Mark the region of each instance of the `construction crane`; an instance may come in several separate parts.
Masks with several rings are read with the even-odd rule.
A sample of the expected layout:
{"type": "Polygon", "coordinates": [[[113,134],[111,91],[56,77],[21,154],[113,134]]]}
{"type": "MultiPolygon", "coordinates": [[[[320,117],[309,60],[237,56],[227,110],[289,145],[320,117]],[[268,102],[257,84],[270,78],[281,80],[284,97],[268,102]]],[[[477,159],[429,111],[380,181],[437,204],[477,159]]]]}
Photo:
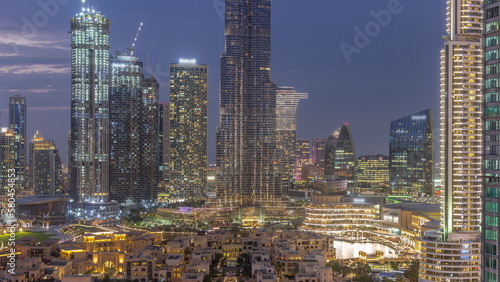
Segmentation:
{"type": "Polygon", "coordinates": [[[142,28],[143,24],[142,22],[141,22],[135,37],[132,44],[130,48],[128,48],[128,51],[130,51],[130,56],[133,56],[135,45],[142,28]]]}

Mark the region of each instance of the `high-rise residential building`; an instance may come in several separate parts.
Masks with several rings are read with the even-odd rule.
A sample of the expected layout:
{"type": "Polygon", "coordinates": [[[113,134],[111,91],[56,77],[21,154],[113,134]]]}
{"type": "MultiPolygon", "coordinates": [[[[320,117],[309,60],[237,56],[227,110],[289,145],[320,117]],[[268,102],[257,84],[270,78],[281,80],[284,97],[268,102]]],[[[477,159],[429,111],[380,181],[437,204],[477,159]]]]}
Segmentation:
{"type": "Polygon", "coordinates": [[[206,197],[208,160],[207,155],[207,98],[208,66],[196,64],[195,60],[180,59],[179,64],[170,64],[170,167],[169,180],[171,193],[171,198],[180,200],[184,199],[206,197]]]}
{"type": "Polygon", "coordinates": [[[159,163],[157,157],[160,151],[159,136],[159,118],[158,114],[159,102],[159,82],[153,77],[143,77],[142,82],[142,112],[141,132],[140,132],[142,143],[141,163],[142,168],[141,179],[142,187],[141,200],[145,202],[156,202],[158,195],[158,184],[160,180],[160,176],[159,163]]]}
{"type": "Polygon", "coordinates": [[[307,93],[297,93],[293,87],[283,86],[277,86],[276,107],[276,118],[277,146],[280,156],[280,161],[282,168],[282,177],[284,181],[289,181],[294,178],[296,157],[296,148],[297,108],[300,100],[309,98],[307,93]]]}
{"type": "Polygon", "coordinates": [[[26,98],[19,96],[15,96],[9,98],[9,124],[13,129],[16,136],[15,139],[15,163],[16,177],[18,184],[24,187],[26,179],[26,133],[27,111],[26,98]]]}
{"type": "Polygon", "coordinates": [[[389,154],[390,186],[391,194],[398,195],[420,195],[433,196],[434,157],[433,118],[431,108],[399,119],[391,121],[390,134],[389,154]]]}
{"type": "Polygon", "coordinates": [[[109,94],[110,130],[109,140],[110,152],[109,177],[110,183],[110,200],[114,200],[123,205],[130,205],[147,202],[155,202],[157,198],[157,187],[159,170],[157,161],[158,147],[158,84],[154,78],[143,78],[142,61],[133,55],[118,51],[115,55],[111,56],[110,62],[111,85],[109,94]]]}
{"type": "Polygon", "coordinates": [[[63,192],[63,182],[62,167],[58,150],[53,140],[46,140],[37,130],[29,145],[29,175],[28,179],[30,184],[29,187],[34,190],[34,193],[38,195],[61,195],[63,192]]]}
{"type": "Polygon", "coordinates": [[[110,81],[109,68],[109,20],[99,12],[83,7],[81,12],[71,19],[71,75],[71,110],[70,163],[70,177],[71,181],[70,194],[80,208],[83,203],[103,203],[108,200],[109,192],[109,105],[108,101],[110,81]]]}
{"type": "Polygon", "coordinates": [[[499,203],[500,175],[500,150],[499,146],[500,136],[497,131],[500,130],[499,91],[500,68],[499,64],[500,40],[499,42],[500,32],[500,2],[496,1],[485,1],[484,12],[484,45],[485,50],[484,83],[484,130],[483,139],[485,147],[484,158],[483,207],[482,228],[482,251],[483,281],[488,282],[498,281],[500,278],[500,267],[499,263],[500,257],[500,235],[498,230],[500,214],[498,207],[499,203]]]}
{"type": "MultiPolygon", "coordinates": [[[[482,26],[483,13],[481,0],[467,0],[457,1],[447,0],[447,34],[441,54],[441,71],[440,152],[442,195],[441,230],[425,232],[421,240],[421,255],[419,281],[497,281],[492,271],[497,265],[485,265],[485,277],[481,277],[481,208],[483,152],[482,129],[483,125],[482,102],[483,73],[482,26]]],[[[497,226],[482,231],[486,239],[497,231],[497,226]]],[[[487,172],[494,163],[488,160],[484,163],[487,172]]],[[[493,124],[489,123],[486,128],[490,128],[493,124]]]]}
{"type": "Polygon", "coordinates": [[[282,194],[280,170],[276,148],[276,86],[271,80],[271,0],[225,0],[225,51],[221,58],[220,107],[220,120],[217,135],[217,196],[225,203],[249,205],[272,203],[280,199],[282,194]]]}
{"type": "Polygon", "coordinates": [[[327,138],[312,138],[311,141],[311,160],[312,164],[320,166],[320,167],[324,168],[325,150],[326,146],[327,138]]]}
{"type": "Polygon", "coordinates": [[[142,187],[141,177],[142,167],[141,159],[142,151],[141,129],[142,125],[142,61],[138,58],[122,52],[118,52],[110,58],[110,82],[109,101],[110,125],[109,144],[110,148],[109,169],[109,185],[110,199],[115,200],[121,204],[134,204],[141,201],[142,187]]]}
{"type": "Polygon", "coordinates": [[[158,125],[159,149],[157,163],[158,161],[160,175],[159,182],[169,182],[169,169],[170,163],[169,159],[170,135],[170,103],[160,103],[158,107],[158,125]]]}
{"type": "Polygon", "coordinates": [[[15,179],[15,169],[16,145],[15,140],[16,136],[13,127],[1,127],[0,130],[0,186],[1,189],[0,194],[5,195],[10,187],[9,184],[9,180],[15,179]]]}
{"type": "Polygon", "coordinates": [[[358,157],[357,166],[357,173],[356,175],[357,179],[358,191],[361,193],[371,192],[378,193],[384,193],[388,192],[389,182],[389,157],[381,155],[375,155],[371,156],[362,156],[358,157]]]}
{"type": "Polygon", "coordinates": [[[309,139],[297,139],[296,144],[296,150],[295,154],[296,158],[295,165],[295,180],[306,180],[304,179],[303,178],[303,170],[305,166],[311,163],[310,154],[310,144],[309,139]]]}
{"type": "Polygon", "coordinates": [[[355,148],[353,140],[348,124],[343,125],[337,129],[328,137],[325,149],[325,168],[324,170],[325,176],[337,175],[340,179],[346,179],[348,184],[348,189],[351,193],[355,191],[356,183],[356,161],[355,148]]]}

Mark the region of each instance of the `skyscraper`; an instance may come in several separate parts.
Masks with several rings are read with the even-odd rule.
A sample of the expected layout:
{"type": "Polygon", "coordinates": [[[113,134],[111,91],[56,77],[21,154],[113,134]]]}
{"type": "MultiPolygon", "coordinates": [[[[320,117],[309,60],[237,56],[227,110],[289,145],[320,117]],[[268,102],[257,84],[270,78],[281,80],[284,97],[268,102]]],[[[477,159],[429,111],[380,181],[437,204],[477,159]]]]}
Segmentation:
{"type": "Polygon", "coordinates": [[[357,179],[358,191],[361,193],[369,192],[382,193],[386,193],[388,189],[389,185],[389,157],[381,155],[376,155],[374,156],[359,156],[357,163],[357,179]]]}
{"type": "Polygon", "coordinates": [[[500,278],[500,264],[499,266],[500,254],[499,248],[500,242],[500,236],[498,228],[500,215],[498,207],[499,203],[500,175],[500,156],[499,143],[500,139],[498,133],[500,129],[499,92],[499,81],[500,77],[499,58],[500,47],[499,43],[500,31],[500,16],[499,11],[500,3],[497,1],[486,1],[485,5],[484,36],[485,59],[484,78],[484,131],[484,168],[483,197],[482,239],[483,243],[482,250],[483,281],[489,282],[496,281],[500,278]]]}
{"type": "Polygon", "coordinates": [[[110,83],[109,78],[109,20],[99,12],[94,11],[88,8],[83,8],[81,12],[71,19],[71,45],[72,63],[71,72],[72,76],[71,105],[70,168],[71,185],[70,190],[71,196],[80,207],[84,202],[94,203],[102,203],[108,201],[109,191],[109,177],[108,173],[109,163],[109,105],[108,100],[110,83]]]}
{"type": "MultiPolygon", "coordinates": [[[[441,110],[440,127],[441,137],[440,153],[442,193],[441,230],[424,232],[421,243],[420,281],[481,281],[480,257],[481,240],[480,235],[482,179],[483,153],[482,130],[482,82],[483,64],[482,39],[483,0],[467,0],[457,1],[447,0],[447,33],[444,46],[441,52],[441,110]]],[[[490,168],[490,163],[485,161],[486,171],[490,168]]],[[[483,233],[488,237],[491,231],[483,233]]],[[[483,277],[496,282],[488,277],[483,277]]]]}
{"type": "Polygon", "coordinates": [[[170,64],[170,172],[169,176],[170,186],[172,193],[171,197],[177,199],[185,199],[202,197],[206,196],[208,162],[207,153],[207,95],[208,69],[206,65],[200,65],[196,64],[195,60],[185,60],[181,59],[179,64],[170,64]]]}
{"type": "Polygon", "coordinates": [[[126,53],[118,52],[110,58],[110,69],[111,85],[109,93],[110,132],[109,139],[110,143],[109,178],[110,199],[115,200],[122,204],[136,204],[142,200],[142,165],[141,161],[143,144],[141,139],[142,119],[142,62],[136,56],[130,56],[126,53]]]}
{"type": "Polygon", "coordinates": [[[220,120],[217,135],[217,195],[223,202],[247,205],[256,205],[274,201],[281,198],[281,179],[276,149],[276,86],[271,80],[271,0],[225,0],[225,51],[221,58],[220,107],[220,120]]]}
{"type": "Polygon", "coordinates": [[[429,109],[401,118],[391,122],[390,133],[389,156],[390,186],[391,194],[400,195],[422,195],[433,196],[433,173],[434,157],[433,118],[431,109],[429,109]]]}
{"type": "Polygon", "coordinates": [[[310,154],[310,144],[309,139],[297,139],[296,144],[296,150],[295,154],[296,158],[294,167],[295,169],[295,177],[293,177],[297,180],[306,180],[304,179],[303,178],[303,170],[305,166],[311,163],[310,154]]]}
{"type": "Polygon", "coordinates": [[[325,171],[324,169],[325,176],[336,175],[341,178],[347,179],[348,185],[348,189],[353,193],[356,186],[356,161],[355,148],[348,124],[344,124],[332,133],[328,138],[325,149],[325,171]]]}
{"type": "Polygon", "coordinates": [[[14,96],[16,97],[10,97],[9,102],[9,123],[11,127],[14,131],[15,137],[15,157],[14,164],[16,172],[16,176],[18,183],[23,187],[25,183],[26,157],[26,130],[27,112],[26,97],[14,96]]]}
{"type": "Polygon", "coordinates": [[[15,133],[14,129],[12,127],[1,127],[0,130],[0,185],[1,190],[0,193],[4,196],[9,188],[9,179],[14,179],[10,176],[15,175],[15,158],[16,154],[15,133]]]}
{"type": "Polygon", "coordinates": [[[158,124],[159,148],[158,160],[160,175],[159,182],[169,182],[169,169],[170,163],[169,159],[170,135],[170,103],[160,103],[158,107],[158,124]]]}
{"type": "Polygon", "coordinates": [[[34,190],[35,194],[40,195],[58,195],[62,194],[63,187],[62,168],[58,150],[56,146],[52,140],[45,140],[43,136],[37,131],[32,139],[31,143],[29,145],[29,178],[30,188],[34,190]]]}
{"type": "Polygon", "coordinates": [[[158,114],[159,100],[159,82],[153,77],[143,77],[142,82],[142,88],[141,133],[142,147],[141,160],[143,173],[141,173],[142,179],[142,189],[141,200],[147,202],[156,202],[158,195],[158,185],[160,178],[160,174],[159,165],[157,157],[160,151],[159,136],[159,118],[158,114]]]}
{"type": "Polygon", "coordinates": [[[301,99],[308,99],[308,93],[297,93],[293,87],[283,86],[279,86],[277,89],[277,95],[276,102],[277,106],[276,111],[276,118],[277,126],[276,124],[277,136],[277,147],[280,154],[280,161],[282,168],[282,177],[284,181],[289,181],[294,178],[294,168],[296,160],[295,148],[296,142],[296,128],[297,110],[298,104],[301,99]]]}
{"type": "Polygon", "coordinates": [[[311,160],[312,164],[314,164],[324,168],[325,150],[327,139],[328,138],[312,138],[311,141],[311,160]]]}

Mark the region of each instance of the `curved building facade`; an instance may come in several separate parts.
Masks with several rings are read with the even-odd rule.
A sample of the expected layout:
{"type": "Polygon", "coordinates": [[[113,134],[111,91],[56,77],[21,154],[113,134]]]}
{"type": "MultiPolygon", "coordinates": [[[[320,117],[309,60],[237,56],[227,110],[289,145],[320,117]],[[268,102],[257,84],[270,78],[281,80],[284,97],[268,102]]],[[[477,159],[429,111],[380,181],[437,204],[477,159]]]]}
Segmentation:
{"type": "Polygon", "coordinates": [[[433,117],[431,108],[391,122],[390,134],[389,157],[389,173],[391,194],[398,195],[419,195],[433,196],[433,141],[433,117]]]}
{"type": "Polygon", "coordinates": [[[352,137],[348,124],[344,124],[329,136],[326,144],[325,153],[325,176],[332,175],[336,175],[339,177],[347,179],[348,183],[348,190],[353,192],[356,186],[355,182],[356,164],[355,149],[352,137]]]}

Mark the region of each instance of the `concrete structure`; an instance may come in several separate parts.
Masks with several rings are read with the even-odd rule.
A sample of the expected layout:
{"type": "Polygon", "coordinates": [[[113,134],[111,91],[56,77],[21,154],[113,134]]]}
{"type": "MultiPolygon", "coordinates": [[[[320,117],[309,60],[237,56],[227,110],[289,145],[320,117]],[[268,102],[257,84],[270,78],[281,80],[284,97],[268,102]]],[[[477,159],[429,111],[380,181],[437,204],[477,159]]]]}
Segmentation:
{"type": "MultiPolygon", "coordinates": [[[[482,0],[467,0],[457,1],[447,0],[447,31],[448,35],[444,37],[445,43],[441,53],[441,113],[440,125],[441,139],[440,152],[442,196],[441,230],[426,232],[422,238],[422,254],[419,277],[419,281],[481,281],[481,275],[481,201],[482,187],[483,145],[482,136],[483,132],[482,109],[483,62],[482,39],[483,17],[482,0]]],[[[488,159],[484,164],[487,171],[490,167],[488,159]]],[[[492,124],[487,123],[486,128],[492,124]]]]}

